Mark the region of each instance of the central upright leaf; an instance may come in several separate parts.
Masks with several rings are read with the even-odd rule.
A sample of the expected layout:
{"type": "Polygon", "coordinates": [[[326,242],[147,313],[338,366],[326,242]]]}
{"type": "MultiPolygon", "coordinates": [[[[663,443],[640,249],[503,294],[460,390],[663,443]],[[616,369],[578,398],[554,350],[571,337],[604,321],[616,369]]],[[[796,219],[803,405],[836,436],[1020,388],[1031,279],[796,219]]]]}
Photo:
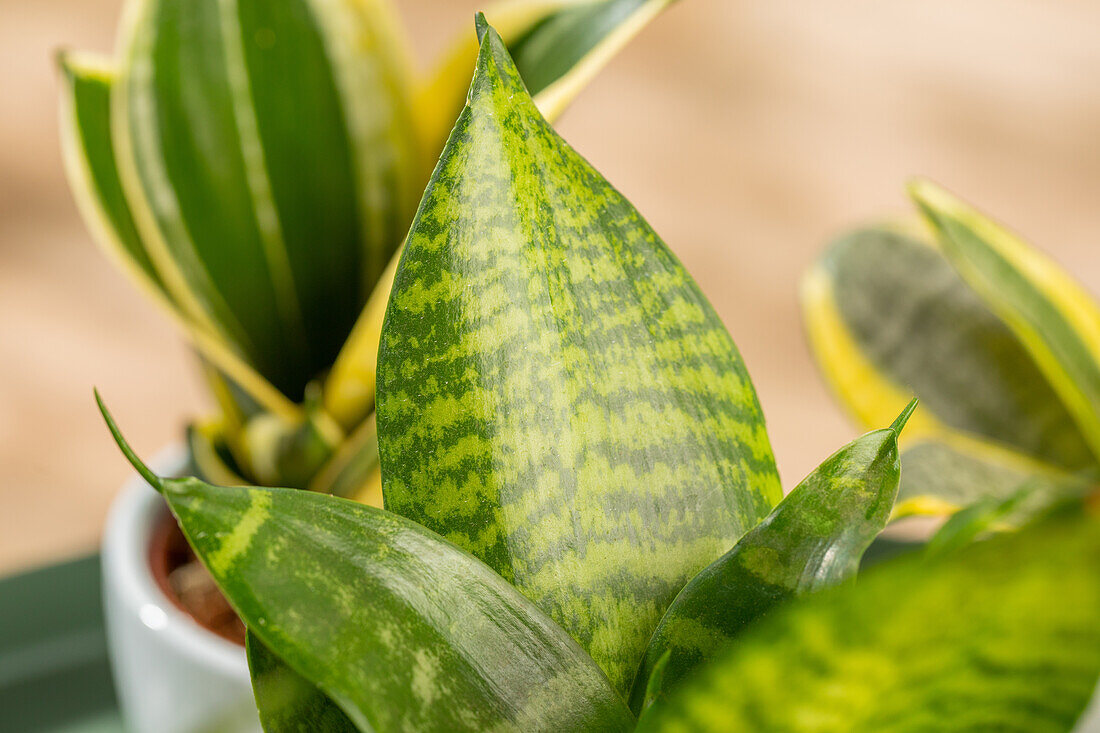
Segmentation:
{"type": "Polygon", "coordinates": [[[782,494],[759,405],[735,345],[695,283],[635,209],[542,119],[495,31],[486,30],[469,98],[438,164],[411,230],[389,304],[379,352],[378,423],[385,507],[431,528],[484,560],[554,618],[591,653],[618,689],[625,694],[658,619],[684,584],[766,515],[782,494]]]}

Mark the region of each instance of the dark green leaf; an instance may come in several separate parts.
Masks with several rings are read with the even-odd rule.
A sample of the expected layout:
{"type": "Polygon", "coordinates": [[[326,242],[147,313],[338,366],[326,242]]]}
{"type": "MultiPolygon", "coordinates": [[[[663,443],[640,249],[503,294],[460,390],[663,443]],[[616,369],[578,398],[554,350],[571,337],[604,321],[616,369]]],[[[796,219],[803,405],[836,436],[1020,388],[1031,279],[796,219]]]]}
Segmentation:
{"type": "Polygon", "coordinates": [[[728,642],[775,605],[801,593],[817,590],[855,574],[865,550],[888,522],[897,490],[899,477],[898,435],[915,406],[914,400],[891,428],[873,431],[837,451],[809,475],[765,519],[742,538],[732,550],[702,571],[681,591],[657,627],[636,678],[631,703],[636,712],[642,711],[647,684],[659,660],[671,652],[662,676],[668,693],[695,669],[713,658],[728,642]]]}
{"type": "Polygon", "coordinates": [[[241,349],[257,369],[293,400],[300,399],[306,383],[330,365],[390,255],[402,239],[421,179],[406,83],[384,37],[388,27],[351,0],[299,0],[219,2],[215,0],[152,0],[136,5],[123,46],[115,103],[122,181],[155,264],[175,300],[195,319],[215,327],[241,349]]]}
{"type": "Polygon", "coordinates": [[[358,730],[341,709],[314,685],[296,673],[276,656],[250,631],[246,639],[248,660],[254,694],[262,726],[266,733],[339,733],[352,732],[358,730]]]}
{"type": "Polygon", "coordinates": [[[601,670],[565,632],[485,564],[422,527],[390,513],[336,497],[300,490],[213,486],[195,479],[160,479],[134,456],[100,401],[100,407],[120,447],[143,477],[163,494],[189,542],[251,632],[284,663],[334,701],[360,730],[473,731],[628,731],[634,719],[601,670]]]}
{"type": "Polygon", "coordinates": [[[672,654],[672,649],[666,649],[664,653],[660,655],[652,666],[645,688],[644,695],[640,709],[642,713],[653,704],[663,693],[665,672],[672,654]]]}
{"type": "Polygon", "coordinates": [[[285,416],[294,415],[295,407],[243,360],[240,351],[207,323],[196,320],[173,296],[152,259],[149,248],[139,233],[130,202],[126,198],[115,154],[112,119],[112,102],[118,82],[109,61],[84,54],[63,53],[59,58],[62,80],[60,131],[66,170],[74,197],[87,226],[102,249],[139,288],[172,317],[191,340],[205,360],[248,393],[248,400],[260,403],[273,412],[285,416]]]}
{"type": "Polygon", "coordinates": [[[744,632],[715,662],[668,699],[651,707],[639,725],[640,731],[814,731],[818,733],[900,733],[904,731],[1068,731],[1093,695],[1100,668],[1100,507],[1094,500],[1091,511],[1079,503],[1019,532],[1006,534],[930,561],[919,553],[875,566],[855,584],[828,590],[782,608],[744,632]]]}
{"type": "Polygon", "coordinates": [[[747,372],[729,335],[690,276],[633,207],[554,132],[537,111],[495,30],[486,34],[469,98],[429,185],[403,252],[385,322],[379,355],[378,425],[385,505],[468,549],[509,580],[582,643],[625,696],[656,622],[681,587],[766,515],[781,493],[764,421],[747,372]]]}

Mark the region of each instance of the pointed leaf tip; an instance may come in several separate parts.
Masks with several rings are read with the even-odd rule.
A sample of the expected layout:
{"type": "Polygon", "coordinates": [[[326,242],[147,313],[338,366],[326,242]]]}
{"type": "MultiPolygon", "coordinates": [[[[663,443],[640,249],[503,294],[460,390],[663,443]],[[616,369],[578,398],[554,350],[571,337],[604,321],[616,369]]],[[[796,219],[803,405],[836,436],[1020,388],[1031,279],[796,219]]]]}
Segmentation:
{"type": "Polygon", "coordinates": [[[508,48],[498,31],[488,23],[483,14],[479,13],[474,19],[480,47],[478,60],[470,93],[488,78],[496,78],[506,86],[527,92],[525,85],[508,48]],[[485,74],[488,68],[496,69],[493,73],[485,74]]]}
{"type": "Polygon", "coordinates": [[[957,210],[958,206],[958,199],[946,189],[928,178],[918,177],[909,180],[906,184],[906,192],[912,201],[934,229],[939,230],[943,228],[942,221],[944,214],[957,210]]]}
{"type": "Polygon", "coordinates": [[[900,435],[906,424],[918,405],[919,399],[914,397],[902,411],[889,428],[897,435],[900,435]]]}
{"type": "Polygon", "coordinates": [[[479,44],[483,43],[484,38],[486,33],[490,28],[484,13],[479,11],[475,15],[475,27],[479,44]]]}
{"type": "Polygon", "coordinates": [[[70,50],[64,47],[56,48],[53,53],[53,59],[56,68],[65,74],[71,74],[70,61],[70,50]]]}
{"type": "Polygon", "coordinates": [[[643,712],[655,702],[657,698],[661,693],[665,671],[668,666],[672,653],[672,649],[668,647],[654,665],[647,682],[644,699],[641,710],[643,712]]]}
{"type": "Polygon", "coordinates": [[[160,478],[139,458],[125,439],[101,397],[97,389],[93,389],[94,395],[99,409],[116,443],[126,458],[140,475],[155,489],[159,492],[163,492],[163,484],[160,478]]]}

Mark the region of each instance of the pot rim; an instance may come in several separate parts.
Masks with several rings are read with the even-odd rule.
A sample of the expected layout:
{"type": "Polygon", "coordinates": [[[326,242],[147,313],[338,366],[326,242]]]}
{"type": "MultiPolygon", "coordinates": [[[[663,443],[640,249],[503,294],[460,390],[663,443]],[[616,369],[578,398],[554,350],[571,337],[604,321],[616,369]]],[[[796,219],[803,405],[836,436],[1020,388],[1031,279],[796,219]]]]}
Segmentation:
{"type": "MultiPolygon", "coordinates": [[[[247,661],[243,648],[205,628],[166,597],[154,579],[148,558],[149,546],[156,523],[167,508],[159,494],[135,472],[126,481],[110,507],[104,531],[101,549],[104,585],[113,585],[116,595],[141,623],[182,656],[231,676],[249,679],[247,661]]],[[[153,470],[160,475],[177,475],[187,467],[187,454],[183,444],[173,444],[159,452],[150,463],[153,470]]]]}

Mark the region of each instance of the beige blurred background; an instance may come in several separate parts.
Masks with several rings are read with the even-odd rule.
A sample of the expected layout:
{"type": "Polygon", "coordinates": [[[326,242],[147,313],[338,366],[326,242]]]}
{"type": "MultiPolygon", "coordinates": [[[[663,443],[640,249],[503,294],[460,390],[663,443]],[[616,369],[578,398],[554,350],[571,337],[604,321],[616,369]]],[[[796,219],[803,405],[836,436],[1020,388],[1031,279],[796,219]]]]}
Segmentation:
{"type": "MultiPolygon", "coordinates": [[[[1100,293],[1100,2],[1062,0],[684,0],[644,32],[585,92],[561,124],[562,133],[635,203],[694,273],[733,333],[755,378],[787,489],[854,432],[819,381],[804,344],[796,301],[799,274],[833,233],[865,219],[907,210],[901,185],[912,174],[930,175],[1007,221],[1100,293]]],[[[57,141],[55,49],[63,46],[110,52],[121,0],[0,0],[0,378],[0,574],[93,550],[111,497],[128,472],[92,405],[91,386],[100,387],[141,453],[148,456],[179,437],[186,418],[209,406],[187,350],[174,330],[101,257],[80,223],[63,179],[57,141]]],[[[478,3],[467,0],[395,0],[408,22],[420,63],[425,67],[455,30],[468,30],[478,3]]]]}

